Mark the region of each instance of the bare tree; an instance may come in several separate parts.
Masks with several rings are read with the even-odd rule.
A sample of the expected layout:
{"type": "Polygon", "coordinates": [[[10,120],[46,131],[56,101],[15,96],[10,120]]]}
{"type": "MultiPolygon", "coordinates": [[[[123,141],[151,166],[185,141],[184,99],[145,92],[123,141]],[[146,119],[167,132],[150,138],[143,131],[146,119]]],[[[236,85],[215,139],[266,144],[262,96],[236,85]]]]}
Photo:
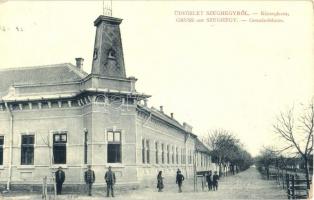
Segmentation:
{"type": "Polygon", "coordinates": [[[307,182],[307,187],[310,188],[309,173],[309,162],[311,155],[312,157],[313,141],[314,117],[314,105],[312,100],[308,107],[305,108],[303,114],[295,122],[294,117],[293,109],[290,109],[288,112],[284,113],[281,112],[277,119],[277,124],[273,125],[275,132],[283,138],[287,145],[286,149],[293,148],[300,155],[304,162],[305,166],[305,174],[307,182]]]}
{"type": "Polygon", "coordinates": [[[219,175],[223,174],[222,173],[222,168],[226,166],[226,165],[230,160],[229,161],[229,156],[238,148],[239,140],[234,137],[229,131],[222,129],[217,129],[208,134],[208,137],[206,142],[210,147],[212,151],[212,156],[214,160],[219,166],[219,175]]]}
{"type": "Polygon", "coordinates": [[[256,157],[256,163],[259,169],[260,170],[264,170],[266,174],[267,179],[271,178],[270,177],[270,171],[269,171],[271,166],[275,166],[278,156],[276,152],[273,147],[265,147],[260,151],[259,156],[256,157]]]}

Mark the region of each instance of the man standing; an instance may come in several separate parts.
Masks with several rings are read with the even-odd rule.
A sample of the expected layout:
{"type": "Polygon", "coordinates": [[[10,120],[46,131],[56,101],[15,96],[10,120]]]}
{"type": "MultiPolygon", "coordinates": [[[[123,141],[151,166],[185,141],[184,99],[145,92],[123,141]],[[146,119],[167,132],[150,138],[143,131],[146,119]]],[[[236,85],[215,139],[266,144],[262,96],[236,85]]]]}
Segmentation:
{"type": "Polygon", "coordinates": [[[94,183],[95,179],[95,175],[93,170],[91,170],[91,166],[89,165],[88,164],[88,169],[89,170],[85,171],[84,176],[85,183],[87,184],[88,190],[88,196],[92,196],[92,184],[94,183]]]}
{"type": "Polygon", "coordinates": [[[218,190],[218,184],[219,176],[217,175],[217,171],[215,171],[213,177],[213,188],[214,192],[216,190],[218,190]]]}
{"type": "Polygon", "coordinates": [[[178,169],[176,178],[176,182],[178,185],[179,189],[179,193],[183,192],[182,191],[182,183],[184,180],[184,176],[182,175],[180,169],[179,171],[178,169]]]}
{"type": "Polygon", "coordinates": [[[111,171],[111,166],[109,166],[104,178],[105,178],[107,186],[107,197],[109,197],[109,192],[111,189],[111,194],[113,198],[114,196],[114,191],[113,187],[116,181],[115,173],[111,171]]]}
{"type": "Polygon", "coordinates": [[[56,187],[57,191],[57,195],[61,195],[62,189],[62,184],[64,183],[65,179],[65,174],[61,167],[59,167],[57,171],[55,173],[56,187]]]}
{"type": "Polygon", "coordinates": [[[209,191],[212,190],[212,171],[210,170],[207,175],[206,178],[207,183],[208,185],[208,189],[209,191]]]}

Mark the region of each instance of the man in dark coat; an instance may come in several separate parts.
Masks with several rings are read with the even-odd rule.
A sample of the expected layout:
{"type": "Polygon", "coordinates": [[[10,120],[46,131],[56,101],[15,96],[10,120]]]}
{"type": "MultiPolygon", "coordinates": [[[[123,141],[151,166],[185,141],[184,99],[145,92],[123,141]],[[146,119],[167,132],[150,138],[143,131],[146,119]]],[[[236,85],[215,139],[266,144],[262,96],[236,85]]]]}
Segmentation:
{"type": "Polygon", "coordinates": [[[180,169],[179,171],[178,169],[176,178],[176,182],[178,185],[179,189],[179,193],[183,192],[182,191],[182,183],[184,180],[184,176],[182,175],[180,169]]]}
{"type": "Polygon", "coordinates": [[[212,190],[212,183],[213,185],[212,180],[212,171],[210,170],[207,175],[206,178],[207,183],[208,185],[208,189],[209,191],[212,190]]]}
{"type": "Polygon", "coordinates": [[[107,186],[107,197],[109,197],[109,192],[111,189],[111,194],[113,198],[114,196],[114,191],[113,187],[116,181],[115,173],[111,170],[111,166],[109,166],[108,171],[106,173],[104,178],[105,178],[107,186]]]}
{"type": "Polygon", "coordinates": [[[62,189],[62,184],[64,183],[65,179],[65,174],[61,167],[59,167],[57,171],[55,173],[55,179],[56,183],[57,195],[61,195],[62,189]]]}
{"type": "Polygon", "coordinates": [[[92,196],[92,184],[94,183],[95,179],[95,174],[93,170],[91,170],[91,166],[89,165],[88,164],[88,169],[89,170],[85,171],[84,176],[85,183],[87,184],[88,190],[88,196],[92,196]]]}
{"type": "Polygon", "coordinates": [[[215,171],[213,177],[213,188],[214,192],[216,190],[218,190],[218,183],[219,177],[217,173],[217,171],[215,171]]]}

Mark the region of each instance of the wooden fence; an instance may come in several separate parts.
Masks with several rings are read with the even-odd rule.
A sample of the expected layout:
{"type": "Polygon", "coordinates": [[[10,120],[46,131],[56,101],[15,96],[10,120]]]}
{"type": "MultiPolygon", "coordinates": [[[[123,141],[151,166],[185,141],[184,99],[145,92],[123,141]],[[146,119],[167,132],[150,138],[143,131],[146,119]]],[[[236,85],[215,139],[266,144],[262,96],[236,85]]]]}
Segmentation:
{"type": "Polygon", "coordinates": [[[262,175],[270,180],[275,180],[277,184],[281,186],[283,188],[282,189],[286,190],[288,200],[289,199],[305,199],[307,198],[309,194],[309,190],[307,187],[307,182],[303,173],[298,172],[298,173],[281,170],[275,169],[276,168],[273,168],[269,169],[269,171],[268,178],[265,170],[261,171],[262,175]]]}

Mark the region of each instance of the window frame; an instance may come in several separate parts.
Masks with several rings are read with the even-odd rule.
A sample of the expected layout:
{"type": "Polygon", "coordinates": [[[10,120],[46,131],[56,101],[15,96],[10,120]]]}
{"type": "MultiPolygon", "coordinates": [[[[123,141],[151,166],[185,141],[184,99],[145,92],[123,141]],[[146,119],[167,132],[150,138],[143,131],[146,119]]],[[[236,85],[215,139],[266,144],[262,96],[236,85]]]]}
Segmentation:
{"type": "Polygon", "coordinates": [[[111,164],[118,163],[122,164],[122,130],[108,130],[106,131],[107,145],[107,160],[106,162],[111,164]],[[111,150],[109,151],[110,146],[112,146],[113,145],[118,147],[119,148],[115,149],[115,152],[119,152],[114,156],[120,155],[112,160],[116,160],[114,162],[110,161],[109,163],[109,158],[111,161],[111,156],[109,156],[109,152],[113,151],[111,150]],[[109,133],[113,133],[113,139],[111,142],[108,137],[109,133]],[[116,139],[116,135],[118,132],[119,138],[118,136],[119,140],[116,139]],[[119,151],[116,151],[117,150],[119,151]]]}
{"type": "Polygon", "coordinates": [[[176,164],[179,164],[179,151],[177,146],[176,149],[176,164]]]}
{"type": "Polygon", "coordinates": [[[52,135],[52,143],[53,149],[52,147],[53,157],[53,164],[56,165],[63,165],[67,164],[67,160],[68,156],[67,157],[68,149],[67,151],[68,137],[68,132],[66,131],[54,131],[52,135]],[[55,148],[57,148],[58,147],[64,147],[65,150],[63,150],[65,155],[63,156],[65,157],[64,160],[66,161],[62,162],[56,162],[55,156],[55,148]],[[57,142],[56,138],[57,134],[59,136],[59,140],[57,142]],[[65,139],[65,141],[62,139],[64,135],[66,136],[65,139]]]}
{"type": "Polygon", "coordinates": [[[150,164],[150,141],[148,140],[146,140],[146,163],[149,164],[150,164]]]}
{"type": "Polygon", "coordinates": [[[155,157],[156,155],[155,160],[156,164],[159,164],[159,149],[158,142],[155,142],[155,154],[156,152],[155,157]]]}
{"type": "Polygon", "coordinates": [[[170,164],[170,146],[168,145],[166,146],[167,154],[167,164],[170,164]]]}
{"type": "Polygon", "coordinates": [[[142,163],[145,164],[146,163],[145,154],[145,139],[142,139],[142,163]]]}
{"type": "Polygon", "coordinates": [[[88,132],[86,132],[88,131],[84,132],[84,164],[87,164],[88,160],[88,132]]]}
{"type": "Polygon", "coordinates": [[[164,145],[162,142],[161,147],[162,154],[162,158],[161,161],[162,159],[162,164],[165,164],[165,157],[164,152],[165,154],[164,149],[165,151],[164,146],[164,145]]]}
{"type": "Polygon", "coordinates": [[[35,157],[35,134],[21,134],[21,138],[20,153],[20,165],[34,165],[35,157]],[[32,140],[31,142],[27,141],[28,142],[24,143],[23,144],[25,136],[26,137],[32,138],[32,140]],[[27,160],[30,158],[26,155],[30,152],[27,151],[30,151],[31,153],[31,161],[27,160]]]}
{"type": "Polygon", "coordinates": [[[0,161],[0,166],[3,166],[4,160],[4,153],[5,139],[4,135],[0,135],[0,142],[2,140],[2,144],[0,143],[0,155],[1,153],[0,158],[1,158],[0,161]]]}

